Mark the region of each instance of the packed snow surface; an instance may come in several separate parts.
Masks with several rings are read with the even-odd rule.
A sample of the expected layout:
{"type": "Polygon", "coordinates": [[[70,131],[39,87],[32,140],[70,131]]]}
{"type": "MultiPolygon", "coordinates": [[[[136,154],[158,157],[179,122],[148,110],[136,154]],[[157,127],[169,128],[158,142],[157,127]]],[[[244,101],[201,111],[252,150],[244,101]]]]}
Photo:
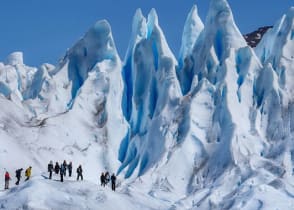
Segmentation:
{"type": "Polygon", "coordinates": [[[65,54],[56,66],[47,63],[37,67],[31,67],[24,64],[22,52],[13,52],[0,66],[0,173],[3,178],[0,188],[4,189],[4,172],[9,171],[11,177],[9,189],[0,191],[0,209],[140,209],[172,210],[221,209],[263,210],[272,209],[289,210],[294,209],[294,7],[290,8],[262,38],[259,44],[254,49],[248,46],[234,21],[233,15],[227,0],[211,0],[206,20],[202,22],[198,15],[197,7],[193,5],[184,25],[181,48],[177,59],[171,51],[160,25],[158,16],[154,8],[145,18],[139,8],[134,15],[129,45],[123,62],[117,52],[109,23],[105,20],[97,21],[65,54]],[[73,175],[60,182],[60,177],[55,173],[52,180],[48,179],[47,164],[51,161],[60,163],[64,160],[73,162],[73,175]],[[106,171],[117,174],[117,190],[112,192],[109,186],[100,186],[100,174],[106,171]],[[19,186],[15,185],[15,169],[32,166],[32,178],[24,182],[24,172],[19,186]],[[76,168],[82,164],[84,181],[76,181],[76,168]]]}

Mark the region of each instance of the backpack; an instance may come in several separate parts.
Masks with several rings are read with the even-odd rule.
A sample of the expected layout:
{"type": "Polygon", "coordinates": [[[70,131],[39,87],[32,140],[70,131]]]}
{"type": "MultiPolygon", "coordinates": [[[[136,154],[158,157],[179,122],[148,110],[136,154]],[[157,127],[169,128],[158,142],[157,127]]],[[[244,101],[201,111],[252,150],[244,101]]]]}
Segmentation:
{"type": "Polygon", "coordinates": [[[21,174],[21,169],[18,169],[14,172],[16,173],[16,177],[19,177],[21,174]]]}
{"type": "Polygon", "coordinates": [[[60,166],[60,172],[63,173],[65,172],[65,168],[63,164],[60,166]]]}
{"type": "Polygon", "coordinates": [[[77,168],[77,173],[80,174],[82,173],[82,168],[80,167],[77,168]]]}

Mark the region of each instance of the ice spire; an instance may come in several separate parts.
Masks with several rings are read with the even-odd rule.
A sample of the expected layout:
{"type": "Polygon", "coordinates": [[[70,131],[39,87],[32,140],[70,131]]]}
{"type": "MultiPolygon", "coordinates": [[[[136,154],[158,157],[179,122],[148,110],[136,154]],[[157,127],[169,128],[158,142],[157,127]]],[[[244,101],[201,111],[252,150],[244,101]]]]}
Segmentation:
{"type": "Polygon", "coordinates": [[[139,42],[147,36],[147,26],[146,19],[143,15],[141,9],[137,9],[133,18],[132,29],[131,37],[124,61],[124,64],[122,72],[123,78],[125,84],[124,86],[124,90],[122,104],[123,113],[127,120],[130,120],[130,117],[132,110],[133,83],[132,66],[133,52],[136,45],[139,42]]]}
{"type": "Polygon", "coordinates": [[[177,64],[177,61],[174,55],[170,49],[167,42],[164,34],[160,26],[159,27],[158,17],[155,9],[154,8],[149,12],[147,22],[147,39],[150,39],[154,41],[152,42],[157,42],[158,45],[160,45],[160,47],[157,47],[157,50],[158,56],[164,55],[169,57],[173,59],[174,64],[177,64]]]}
{"type": "Polygon", "coordinates": [[[225,0],[212,0],[210,6],[207,18],[205,27],[206,33],[206,38],[211,41],[214,47],[216,54],[220,60],[225,59],[228,55],[231,48],[237,49],[242,47],[247,46],[246,42],[243,37],[235,23],[231,9],[227,1],[225,0]]]}
{"type": "Polygon", "coordinates": [[[147,37],[150,37],[154,27],[154,25],[157,25],[158,27],[158,17],[155,9],[153,8],[152,8],[148,15],[147,29],[148,29],[147,33],[147,37]]]}
{"type": "Polygon", "coordinates": [[[140,37],[145,37],[146,35],[146,19],[143,15],[141,10],[140,8],[136,10],[133,20],[132,29],[132,35],[136,35],[140,37]]]}
{"type": "Polygon", "coordinates": [[[207,17],[205,22],[205,26],[202,32],[196,42],[193,49],[192,53],[192,57],[185,67],[183,73],[187,79],[186,83],[188,84],[184,89],[184,93],[191,89],[190,86],[194,87],[197,86],[198,81],[205,77],[212,83],[216,83],[219,78],[217,74],[216,69],[219,64],[224,62],[229,56],[231,51],[247,46],[246,42],[243,37],[239,30],[235,24],[231,10],[231,9],[226,0],[211,0],[210,6],[207,17]]]}
{"type": "Polygon", "coordinates": [[[106,59],[115,62],[120,61],[112,36],[111,28],[109,24],[106,20],[102,20],[95,23],[80,41],[75,44],[67,53],[63,63],[68,63],[68,77],[72,84],[71,96],[73,100],[74,99],[79,89],[87,78],[88,76],[88,72],[91,71],[95,64],[102,61],[106,59]]]}
{"type": "MultiPolygon", "coordinates": [[[[207,168],[204,171],[206,180],[220,176],[230,164],[246,159],[246,155],[240,154],[240,152],[231,147],[232,143],[243,148],[245,144],[244,142],[238,143],[233,142],[250,126],[250,119],[244,118],[245,130],[242,126],[235,127],[239,119],[243,118],[242,114],[248,117],[251,111],[246,100],[240,101],[245,97],[252,98],[252,87],[252,82],[251,78],[247,79],[247,67],[250,63],[252,54],[243,37],[239,30],[235,24],[231,10],[226,0],[212,0],[210,6],[203,31],[200,34],[194,46],[192,56],[188,57],[182,70],[182,91],[193,100],[198,101],[195,97],[199,97],[202,92],[207,91],[212,88],[206,89],[210,86],[215,88],[212,95],[206,103],[214,105],[212,110],[213,114],[210,118],[207,118],[201,122],[206,121],[207,125],[210,125],[213,131],[209,131],[206,138],[203,138],[202,143],[206,144],[207,139],[216,139],[217,144],[213,152],[210,151],[210,145],[205,146],[206,151],[209,155],[209,160],[203,168],[207,168]],[[246,93],[237,94],[240,88],[246,93]],[[201,89],[205,83],[210,85],[205,88],[201,89]],[[242,83],[244,79],[247,83],[242,83]],[[241,114],[239,110],[243,110],[241,114]]],[[[188,124],[192,127],[196,119],[191,121],[182,122],[182,124],[188,124]]],[[[197,139],[202,139],[198,133],[195,135],[197,139]]],[[[189,111],[193,111],[194,107],[190,106],[189,111]]],[[[201,116],[198,112],[195,118],[201,116]]],[[[258,152],[251,150],[252,153],[258,152]]],[[[188,139],[181,141],[187,141],[188,139]]]]}
{"type": "Polygon", "coordinates": [[[165,137],[162,135],[161,139],[154,139],[152,134],[156,132],[161,133],[160,127],[155,122],[166,118],[164,110],[169,110],[173,106],[178,103],[181,95],[180,87],[176,76],[175,69],[177,62],[167,43],[163,33],[159,25],[157,15],[155,9],[152,9],[148,15],[147,28],[147,36],[136,43],[132,52],[131,61],[128,65],[131,69],[131,74],[132,78],[131,83],[131,97],[127,98],[132,100],[131,110],[128,121],[130,125],[129,140],[124,140],[120,150],[120,159],[122,163],[119,172],[128,166],[125,175],[127,177],[131,176],[136,168],[139,168],[139,175],[143,174],[145,171],[158,161],[164,150],[165,137]],[[157,141],[164,142],[158,146],[156,151],[151,151],[152,146],[157,141]]]}
{"type": "Polygon", "coordinates": [[[17,64],[23,65],[23,53],[21,52],[14,52],[12,53],[7,57],[6,62],[8,65],[19,65],[17,64]]]}
{"type": "Polygon", "coordinates": [[[126,61],[132,52],[135,45],[135,44],[143,38],[146,38],[147,28],[146,18],[144,17],[140,8],[138,9],[137,9],[133,18],[132,28],[131,37],[128,48],[125,60],[126,61]]]}
{"type": "MultiPolygon", "coordinates": [[[[61,60],[58,66],[53,71],[49,71],[55,84],[53,84],[44,101],[50,101],[47,109],[54,113],[59,113],[71,109],[75,100],[79,93],[80,89],[88,78],[89,74],[97,64],[104,61],[108,62],[108,66],[113,66],[114,70],[116,66],[121,64],[121,62],[116,49],[112,35],[110,24],[105,20],[100,20],[95,23],[85,34],[82,38],[69,49],[67,51],[65,55],[61,60]]],[[[46,83],[43,83],[44,88],[46,89],[46,83]]],[[[103,68],[107,70],[111,68],[103,68]]]]}
{"type": "Polygon", "coordinates": [[[200,33],[203,29],[204,27],[203,23],[198,14],[197,6],[195,5],[194,5],[189,13],[185,22],[182,38],[182,44],[180,49],[179,58],[179,68],[183,67],[184,60],[188,54],[190,54],[197,39],[200,33]]]}
{"type": "MultiPolygon", "coordinates": [[[[292,100],[294,99],[294,73],[293,69],[294,63],[294,27],[294,7],[291,7],[287,13],[275,24],[273,28],[266,33],[261,41],[255,49],[257,55],[260,59],[263,64],[271,63],[274,70],[277,74],[279,79],[279,83],[280,87],[286,91],[292,100]]],[[[285,101],[283,102],[286,104],[289,102],[285,101]]]]}

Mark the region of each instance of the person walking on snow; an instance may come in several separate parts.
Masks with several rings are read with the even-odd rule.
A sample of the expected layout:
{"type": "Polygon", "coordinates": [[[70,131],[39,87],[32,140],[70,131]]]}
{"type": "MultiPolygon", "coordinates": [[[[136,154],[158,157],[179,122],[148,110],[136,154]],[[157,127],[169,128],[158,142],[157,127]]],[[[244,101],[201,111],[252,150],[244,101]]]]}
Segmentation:
{"type": "Polygon", "coordinates": [[[105,187],[105,176],[103,172],[102,171],[100,178],[101,186],[105,187]]]}
{"type": "Polygon", "coordinates": [[[53,169],[54,168],[52,160],[51,160],[48,165],[49,179],[52,179],[52,175],[53,169]]]}
{"type": "Polygon", "coordinates": [[[3,189],[9,189],[9,182],[11,178],[10,179],[10,175],[8,171],[6,171],[5,176],[5,188],[3,189]]]}
{"type": "Polygon", "coordinates": [[[61,164],[60,171],[60,181],[63,182],[63,177],[65,173],[65,168],[63,164],[61,164]]]}
{"type": "Polygon", "coordinates": [[[21,171],[22,173],[23,168],[19,168],[21,169],[17,169],[16,172],[16,176],[17,180],[15,184],[18,185],[19,185],[20,180],[21,176],[21,171]]]}
{"type": "Polygon", "coordinates": [[[71,178],[72,172],[72,163],[71,161],[68,165],[69,178],[70,176],[71,178]]]}
{"type": "Polygon", "coordinates": [[[82,171],[83,173],[82,167],[80,164],[79,167],[77,169],[77,179],[78,181],[80,176],[81,178],[82,181],[83,179],[82,171]]]}
{"type": "Polygon", "coordinates": [[[113,173],[111,177],[111,186],[113,191],[115,191],[116,185],[116,177],[114,173],[113,173]]]}
{"type": "Polygon", "coordinates": [[[64,164],[62,164],[64,168],[64,176],[66,176],[66,172],[67,164],[65,159],[63,163],[64,164]]]}
{"type": "Polygon", "coordinates": [[[31,171],[32,167],[30,166],[26,169],[25,174],[26,178],[27,177],[25,180],[25,181],[29,180],[31,175],[31,171]]]}
{"type": "Polygon", "coordinates": [[[104,176],[105,184],[106,186],[110,180],[110,176],[108,171],[106,171],[104,176]]]}
{"type": "Polygon", "coordinates": [[[56,162],[54,170],[56,174],[58,174],[60,169],[60,167],[58,163],[59,162],[56,162]]]}

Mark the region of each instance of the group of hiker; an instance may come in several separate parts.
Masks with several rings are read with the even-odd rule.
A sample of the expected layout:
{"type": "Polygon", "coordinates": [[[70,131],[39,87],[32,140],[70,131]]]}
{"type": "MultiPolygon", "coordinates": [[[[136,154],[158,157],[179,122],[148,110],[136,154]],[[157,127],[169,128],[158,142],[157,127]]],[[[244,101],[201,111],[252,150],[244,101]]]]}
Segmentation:
{"type": "MultiPolygon", "coordinates": [[[[72,168],[73,168],[72,163],[71,161],[68,165],[65,159],[60,165],[57,161],[55,164],[55,166],[53,166],[53,161],[50,161],[48,165],[49,179],[52,179],[52,173],[55,172],[55,174],[60,174],[60,181],[63,182],[63,177],[66,176],[66,171],[68,170],[69,177],[71,177],[72,173],[72,168]]],[[[104,173],[103,171],[100,177],[101,186],[105,187],[111,180],[111,188],[114,192],[115,191],[116,185],[116,177],[114,173],[110,176],[109,172],[107,171],[104,173]]],[[[76,171],[77,173],[77,182],[79,179],[83,180],[83,170],[81,165],[79,165],[76,171]]]]}
{"type": "MultiPolygon", "coordinates": [[[[53,167],[53,163],[51,160],[48,165],[49,179],[52,179],[52,174],[54,170],[55,174],[60,174],[60,181],[63,182],[63,177],[66,176],[66,172],[68,169],[69,177],[71,177],[72,173],[72,163],[71,161],[68,165],[66,162],[66,160],[64,160],[62,164],[59,164],[57,161],[53,167]]],[[[100,177],[101,186],[105,187],[111,180],[111,188],[114,192],[115,191],[116,185],[116,177],[114,173],[110,176],[109,172],[107,171],[104,173],[103,171],[100,177]]],[[[82,167],[83,166],[79,165],[76,171],[77,173],[77,182],[79,179],[83,180],[83,172],[82,167]]]]}
{"type": "MultiPolygon", "coordinates": [[[[54,166],[52,159],[48,164],[49,179],[53,179],[52,178],[53,173],[61,175],[60,176],[60,181],[63,182],[64,180],[64,176],[66,176],[68,170],[68,176],[71,177],[72,175],[72,171],[73,167],[72,162],[67,163],[65,159],[60,165],[57,161],[54,166]]],[[[114,192],[115,191],[116,187],[116,177],[114,173],[110,176],[109,172],[107,170],[106,172],[102,172],[100,178],[101,186],[105,187],[110,181],[111,183],[111,188],[114,192]]],[[[79,179],[83,180],[83,170],[81,165],[79,165],[76,170],[77,174],[77,182],[79,179]]],[[[10,175],[8,171],[6,171],[5,174],[5,185],[4,189],[9,189],[9,182],[11,179],[10,175]]],[[[15,171],[17,180],[15,184],[18,185],[22,176],[21,174],[23,169],[24,168],[20,168],[15,171]]],[[[25,170],[25,174],[26,178],[25,181],[29,180],[31,175],[32,167],[30,166],[25,170]]]]}
{"type": "MultiPolygon", "coordinates": [[[[60,181],[63,182],[64,175],[65,177],[66,175],[66,171],[68,171],[68,176],[71,177],[72,175],[72,171],[73,165],[72,167],[72,162],[68,162],[70,163],[68,165],[65,159],[60,165],[58,162],[56,162],[54,167],[53,162],[54,161],[50,161],[48,165],[49,179],[52,179],[52,173],[54,172],[56,174],[60,174],[60,181]]],[[[82,167],[80,164],[77,169],[77,179],[78,181],[81,177],[81,180],[83,180],[83,176],[82,171],[83,173],[82,167]]]]}
{"type": "Polygon", "coordinates": [[[106,173],[102,172],[100,178],[101,186],[105,187],[109,182],[110,180],[111,182],[111,187],[113,191],[115,191],[116,185],[116,177],[114,173],[111,176],[111,178],[108,171],[104,172],[106,173]]]}
{"type": "MultiPolygon", "coordinates": [[[[8,171],[6,171],[5,174],[5,184],[4,189],[9,189],[9,182],[11,179],[10,175],[8,171]]],[[[18,185],[19,185],[20,180],[22,176],[21,177],[21,173],[23,169],[24,168],[19,168],[21,169],[18,169],[15,171],[17,180],[15,184],[18,185]]],[[[25,181],[29,180],[30,179],[32,167],[30,166],[25,170],[25,174],[26,178],[25,181]]]]}

